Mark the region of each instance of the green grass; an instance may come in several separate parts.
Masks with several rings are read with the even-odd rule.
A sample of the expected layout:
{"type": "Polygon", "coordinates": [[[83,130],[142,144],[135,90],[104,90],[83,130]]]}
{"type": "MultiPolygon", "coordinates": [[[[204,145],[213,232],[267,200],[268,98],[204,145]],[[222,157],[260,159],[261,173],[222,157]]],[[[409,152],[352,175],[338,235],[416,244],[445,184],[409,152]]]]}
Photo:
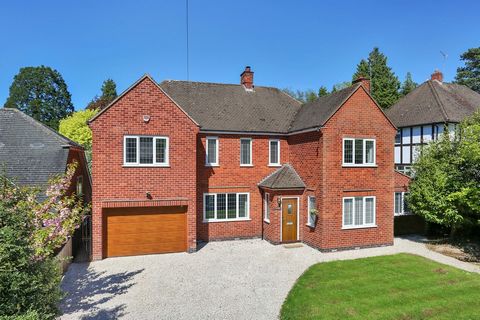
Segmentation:
{"type": "Polygon", "coordinates": [[[425,319],[480,319],[480,275],[467,272],[431,261],[422,257],[406,254],[376,257],[345,261],[337,261],[317,264],[311,267],[299,278],[287,297],[281,309],[281,319],[395,319],[402,320],[425,319]]]}

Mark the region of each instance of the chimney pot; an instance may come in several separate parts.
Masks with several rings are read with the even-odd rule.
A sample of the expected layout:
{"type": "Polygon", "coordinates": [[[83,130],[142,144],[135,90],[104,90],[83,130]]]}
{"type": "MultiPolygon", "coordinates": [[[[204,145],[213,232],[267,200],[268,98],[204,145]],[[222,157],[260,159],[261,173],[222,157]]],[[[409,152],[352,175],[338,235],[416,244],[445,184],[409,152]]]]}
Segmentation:
{"type": "Polygon", "coordinates": [[[435,72],[431,74],[431,80],[436,80],[440,82],[443,82],[443,73],[437,69],[437,70],[433,71],[435,72]]]}
{"type": "Polygon", "coordinates": [[[358,78],[351,83],[353,84],[360,83],[364,88],[366,91],[370,93],[370,79],[366,77],[360,77],[358,78]]]}
{"type": "Polygon", "coordinates": [[[251,71],[251,67],[250,66],[246,66],[244,71],[241,73],[240,78],[240,83],[247,89],[252,90],[254,87],[253,80],[253,76],[254,72],[251,71]]]}

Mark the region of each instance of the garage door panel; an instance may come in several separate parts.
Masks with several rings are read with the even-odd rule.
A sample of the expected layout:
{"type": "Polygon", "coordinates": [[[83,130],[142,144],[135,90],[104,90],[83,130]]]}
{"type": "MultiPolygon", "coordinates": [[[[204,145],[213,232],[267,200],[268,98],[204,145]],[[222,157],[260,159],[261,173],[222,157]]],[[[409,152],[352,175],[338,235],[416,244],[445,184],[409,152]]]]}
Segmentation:
{"type": "Polygon", "coordinates": [[[113,248],[109,251],[109,257],[121,256],[125,256],[140,255],[149,254],[166,253],[181,252],[185,251],[184,245],[177,243],[166,243],[162,244],[153,244],[131,245],[124,245],[113,248]]]}
{"type": "Polygon", "coordinates": [[[186,220],[185,207],[163,207],[161,208],[126,208],[110,209],[105,212],[106,236],[106,255],[110,257],[113,256],[121,256],[176,252],[186,251],[186,220]]]}

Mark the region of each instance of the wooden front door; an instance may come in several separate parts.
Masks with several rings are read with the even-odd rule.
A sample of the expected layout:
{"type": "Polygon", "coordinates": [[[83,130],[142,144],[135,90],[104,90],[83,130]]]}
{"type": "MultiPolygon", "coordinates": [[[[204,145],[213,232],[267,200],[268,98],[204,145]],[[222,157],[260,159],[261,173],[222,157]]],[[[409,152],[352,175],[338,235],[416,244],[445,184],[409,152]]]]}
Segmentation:
{"type": "Polygon", "coordinates": [[[282,199],[282,242],[290,242],[297,241],[297,199],[282,199]]]}
{"type": "Polygon", "coordinates": [[[186,230],[186,207],[150,207],[148,208],[129,208],[107,209],[105,213],[106,231],[106,257],[138,255],[187,251],[186,230]]]}

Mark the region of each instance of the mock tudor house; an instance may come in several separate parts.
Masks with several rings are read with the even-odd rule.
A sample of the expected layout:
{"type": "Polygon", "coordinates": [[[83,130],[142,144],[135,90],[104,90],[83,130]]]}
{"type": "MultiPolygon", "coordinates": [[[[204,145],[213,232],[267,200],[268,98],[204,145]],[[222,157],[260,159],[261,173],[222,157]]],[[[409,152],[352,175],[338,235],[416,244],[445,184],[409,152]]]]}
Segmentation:
{"type": "Polygon", "coordinates": [[[397,178],[394,169],[394,141],[396,129],[369,94],[369,80],[360,78],[351,86],[310,103],[302,104],[276,88],[255,86],[251,69],[247,67],[240,77],[240,85],[182,81],[164,81],[158,85],[149,75],[143,76],[89,122],[93,135],[93,259],[119,256],[171,252],[196,251],[198,242],[242,238],[262,238],[274,244],[300,241],[320,250],[332,250],[389,245],[393,243],[393,195],[397,178]]]}
{"type": "MultiPolygon", "coordinates": [[[[457,124],[466,117],[471,115],[480,108],[480,94],[463,85],[443,82],[443,74],[437,70],[431,75],[431,79],[422,84],[400,100],[385,112],[398,129],[395,139],[395,170],[410,176],[412,165],[420,153],[421,147],[431,141],[436,141],[444,131],[448,130],[449,134],[454,135],[457,124]]],[[[404,201],[405,191],[397,190],[395,194],[395,215],[399,216],[409,213],[404,201]]]]}

